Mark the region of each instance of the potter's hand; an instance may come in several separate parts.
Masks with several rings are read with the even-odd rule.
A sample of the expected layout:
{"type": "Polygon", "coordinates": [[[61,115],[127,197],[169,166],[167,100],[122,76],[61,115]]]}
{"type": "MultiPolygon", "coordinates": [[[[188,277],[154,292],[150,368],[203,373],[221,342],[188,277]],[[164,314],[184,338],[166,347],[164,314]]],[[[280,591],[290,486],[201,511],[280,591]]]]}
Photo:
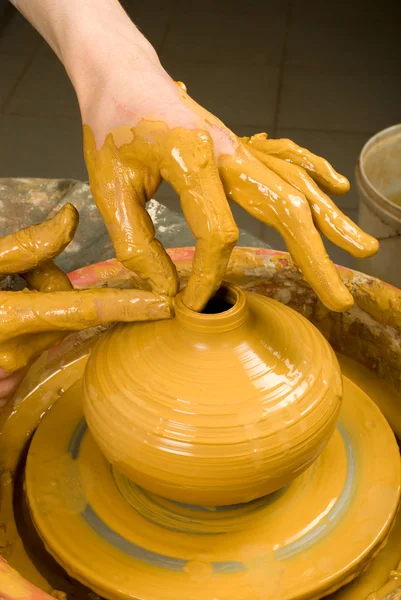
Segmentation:
{"type": "Polygon", "coordinates": [[[191,308],[200,311],[220,284],[238,234],[227,200],[232,199],[255,217],[279,231],[299,268],[327,307],[341,312],[352,305],[352,297],[342,283],[336,269],[326,254],[318,229],[332,241],[356,256],[367,257],[377,252],[377,241],[366,235],[338,210],[322,190],[337,194],[347,193],[350,184],[326,162],[286,140],[270,141],[260,135],[248,140],[240,140],[221,122],[191,99],[183,86],[176,86],[162,67],[153,48],[131,22],[116,0],[105,0],[93,10],[94,0],[18,0],[17,5],[45,37],[63,62],[77,93],[84,124],[85,154],[93,195],[105,221],[114,244],[117,256],[125,265],[149,281],[155,291],[173,296],[178,284],[174,267],[160,243],[155,239],[153,225],[144,205],[156,192],[163,177],[180,196],[184,214],[197,241],[193,272],[185,292],[184,301],[191,308]]]}
{"type": "Polygon", "coordinates": [[[352,299],[325,250],[318,229],[332,241],[355,256],[370,256],[377,251],[377,242],[362,231],[340,212],[323,190],[335,194],[347,193],[349,182],[334,170],[328,162],[287,140],[268,140],[264,133],[241,141],[216,118],[194,102],[182,86],[176,86],[160,66],[151,66],[146,76],[148,80],[143,88],[123,74],[121,80],[113,74],[111,83],[118,93],[111,102],[111,90],[102,93],[94,88],[92,97],[81,104],[85,126],[85,153],[93,195],[108,226],[119,259],[129,268],[150,280],[153,289],[165,294],[173,294],[176,290],[175,269],[159,242],[154,239],[154,229],[144,205],[156,192],[162,177],[179,193],[184,214],[197,242],[193,270],[184,294],[185,305],[200,311],[222,282],[230,255],[239,235],[226,198],[233,200],[256,218],[278,230],[283,237],[290,252],[306,279],[329,308],[341,311],[352,306],[352,299]]]}
{"type": "Polygon", "coordinates": [[[60,343],[68,333],[111,322],[160,319],[172,316],[171,302],[152,293],[134,290],[100,289],[96,290],[74,291],[69,279],[52,261],[67,245],[72,240],[78,221],[78,215],[74,207],[67,205],[50,220],[0,239],[0,277],[15,273],[21,274],[33,291],[25,290],[21,292],[0,291],[0,402],[4,403],[18,385],[24,373],[24,367],[45,350],[60,343]]]}

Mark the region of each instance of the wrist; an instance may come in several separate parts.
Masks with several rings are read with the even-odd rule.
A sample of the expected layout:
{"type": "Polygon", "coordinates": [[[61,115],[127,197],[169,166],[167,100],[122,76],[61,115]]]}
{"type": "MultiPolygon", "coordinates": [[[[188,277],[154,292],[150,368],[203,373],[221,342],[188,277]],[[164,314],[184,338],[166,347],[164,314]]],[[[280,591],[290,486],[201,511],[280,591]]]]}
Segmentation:
{"type": "Polygon", "coordinates": [[[57,45],[56,52],[63,63],[78,96],[80,103],[91,90],[104,89],[110,79],[119,72],[131,72],[134,79],[136,72],[157,68],[162,69],[156,52],[150,43],[136,27],[116,0],[103,0],[100,11],[94,4],[92,0],[80,0],[80,10],[74,9],[75,0],[69,0],[71,4],[71,11],[57,36],[57,45]]]}
{"type": "Polygon", "coordinates": [[[129,36],[121,35],[115,31],[92,31],[89,35],[86,31],[80,39],[80,46],[75,48],[73,43],[68,51],[63,52],[62,60],[80,101],[90,89],[104,89],[111,80],[118,77],[118,73],[130,73],[133,80],[142,71],[161,67],[156,51],[132,23],[132,29],[129,36]]]}

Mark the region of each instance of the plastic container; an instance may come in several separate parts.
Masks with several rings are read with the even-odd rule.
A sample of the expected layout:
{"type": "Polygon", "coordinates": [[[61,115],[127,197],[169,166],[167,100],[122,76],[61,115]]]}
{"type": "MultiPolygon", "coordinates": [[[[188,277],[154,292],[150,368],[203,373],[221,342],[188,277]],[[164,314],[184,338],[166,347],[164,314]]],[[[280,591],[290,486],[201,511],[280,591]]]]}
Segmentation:
{"type": "Polygon", "coordinates": [[[367,273],[399,287],[401,286],[401,268],[398,264],[398,257],[401,250],[401,124],[382,130],[370,139],[362,149],[356,168],[356,177],[359,199],[359,210],[358,223],[361,228],[377,238],[380,242],[380,249],[377,255],[369,259],[357,261],[357,268],[367,273]]]}

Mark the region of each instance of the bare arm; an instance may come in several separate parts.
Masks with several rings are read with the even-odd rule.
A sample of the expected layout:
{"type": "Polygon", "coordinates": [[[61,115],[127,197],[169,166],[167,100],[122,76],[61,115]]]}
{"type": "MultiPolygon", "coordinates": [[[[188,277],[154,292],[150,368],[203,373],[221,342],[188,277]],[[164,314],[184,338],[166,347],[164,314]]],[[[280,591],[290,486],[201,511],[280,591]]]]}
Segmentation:
{"type": "Polygon", "coordinates": [[[23,14],[49,44],[64,65],[75,88],[81,88],[97,75],[95,66],[100,64],[116,66],[130,47],[130,57],[139,66],[149,61],[158,61],[157,55],[154,49],[129,18],[117,0],[11,0],[12,4],[23,14]]]}

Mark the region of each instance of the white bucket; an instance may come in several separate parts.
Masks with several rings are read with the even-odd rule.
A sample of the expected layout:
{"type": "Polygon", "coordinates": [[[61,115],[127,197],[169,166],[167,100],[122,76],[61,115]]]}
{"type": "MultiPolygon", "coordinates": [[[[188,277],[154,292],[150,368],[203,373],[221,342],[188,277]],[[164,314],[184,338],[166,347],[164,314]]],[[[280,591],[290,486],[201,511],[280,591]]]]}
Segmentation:
{"type": "Polygon", "coordinates": [[[377,238],[381,244],[377,255],[369,259],[358,260],[357,269],[401,288],[401,124],[386,129],[373,136],[365,145],[362,150],[356,168],[356,180],[359,198],[359,207],[358,224],[363,230],[377,238]]]}

